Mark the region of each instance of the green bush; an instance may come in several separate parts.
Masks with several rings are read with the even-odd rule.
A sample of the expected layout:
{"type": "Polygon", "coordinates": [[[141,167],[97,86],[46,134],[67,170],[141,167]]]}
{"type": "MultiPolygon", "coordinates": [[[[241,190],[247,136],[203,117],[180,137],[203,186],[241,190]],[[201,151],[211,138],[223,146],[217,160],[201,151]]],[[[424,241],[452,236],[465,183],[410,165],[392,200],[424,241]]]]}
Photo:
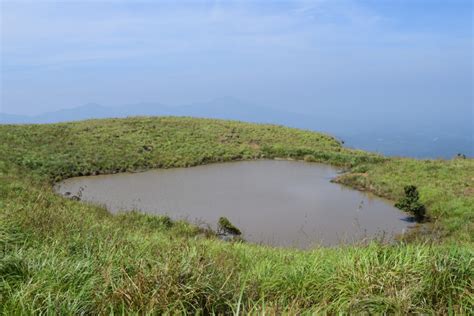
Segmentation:
{"type": "Polygon", "coordinates": [[[220,217],[218,221],[218,232],[220,233],[236,235],[241,235],[241,231],[236,227],[225,217],[220,217]]]}
{"type": "Polygon", "coordinates": [[[415,185],[409,185],[404,187],[405,196],[398,201],[394,206],[398,208],[404,210],[413,214],[417,221],[422,221],[425,217],[426,209],[424,205],[419,201],[419,193],[415,185]]]}

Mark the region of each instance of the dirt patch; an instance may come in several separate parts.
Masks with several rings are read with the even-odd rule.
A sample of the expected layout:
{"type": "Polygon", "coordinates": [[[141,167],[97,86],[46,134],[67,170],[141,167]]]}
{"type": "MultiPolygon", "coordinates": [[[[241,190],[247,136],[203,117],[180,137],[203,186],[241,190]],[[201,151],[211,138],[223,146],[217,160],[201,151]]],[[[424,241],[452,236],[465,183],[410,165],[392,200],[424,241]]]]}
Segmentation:
{"type": "Polygon", "coordinates": [[[255,150],[259,150],[261,148],[259,144],[255,142],[250,142],[249,145],[251,149],[255,150]]]}
{"type": "Polygon", "coordinates": [[[464,193],[465,196],[474,196],[474,187],[468,187],[470,188],[466,188],[463,193],[464,193]]]}

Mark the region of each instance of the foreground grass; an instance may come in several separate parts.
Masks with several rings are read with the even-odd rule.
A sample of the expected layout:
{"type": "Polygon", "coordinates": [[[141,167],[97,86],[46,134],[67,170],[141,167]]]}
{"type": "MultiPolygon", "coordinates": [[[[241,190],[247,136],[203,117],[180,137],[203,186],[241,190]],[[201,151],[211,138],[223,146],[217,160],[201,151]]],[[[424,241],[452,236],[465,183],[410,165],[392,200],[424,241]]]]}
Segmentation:
{"type": "Polygon", "coordinates": [[[469,314],[473,312],[473,264],[472,229],[474,165],[472,159],[444,161],[420,161],[408,159],[389,159],[365,152],[346,149],[332,137],[310,132],[274,126],[185,118],[136,118],[121,120],[98,120],[74,123],[33,126],[0,126],[0,307],[5,314],[48,312],[61,313],[122,313],[203,312],[226,313],[249,312],[301,312],[444,313],[453,312],[469,314]],[[435,243],[415,241],[409,244],[385,245],[374,243],[367,246],[343,246],[336,248],[318,248],[311,251],[272,248],[247,244],[221,242],[184,222],[169,223],[165,218],[133,213],[112,216],[102,208],[65,199],[54,194],[50,186],[53,181],[72,176],[162,167],[188,166],[219,161],[284,157],[329,163],[353,170],[338,181],[363,189],[367,189],[393,199],[400,196],[405,183],[418,185],[429,215],[436,222],[439,240],[435,243]]]}

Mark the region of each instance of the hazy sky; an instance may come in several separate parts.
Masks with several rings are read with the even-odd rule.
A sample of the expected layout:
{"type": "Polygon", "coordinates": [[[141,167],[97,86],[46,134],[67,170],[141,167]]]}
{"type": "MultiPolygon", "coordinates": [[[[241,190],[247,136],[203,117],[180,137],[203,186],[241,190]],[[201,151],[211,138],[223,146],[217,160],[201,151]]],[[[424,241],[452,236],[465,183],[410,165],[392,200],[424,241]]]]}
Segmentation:
{"type": "Polygon", "coordinates": [[[473,9],[471,0],[454,0],[290,1],[188,1],[11,1],[1,0],[1,111],[19,114],[32,114],[94,102],[106,105],[117,105],[139,102],[158,102],[171,105],[199,102],[224,96],[232,96],[260,105],[316,114],[320,111],[357,111],[386,115],[404,110],[444,117],[449,112],[454,119],[473,118],[473,9]]]}

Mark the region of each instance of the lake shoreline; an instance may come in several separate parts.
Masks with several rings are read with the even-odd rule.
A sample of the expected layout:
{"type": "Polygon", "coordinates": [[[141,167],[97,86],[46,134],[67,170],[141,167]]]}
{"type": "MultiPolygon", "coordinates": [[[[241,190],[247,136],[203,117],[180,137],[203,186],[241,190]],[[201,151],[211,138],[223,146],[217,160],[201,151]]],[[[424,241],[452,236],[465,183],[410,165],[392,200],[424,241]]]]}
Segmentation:
{"type": "Polygon", "coordinates": [[[296,242],[305,248],[313,244],[332,246],[342,243],[357,243],[357,240],[383,239],[387,242],[392,242],[411,230],[404,230],[394,234],[388,227],[390,214],[407,214],[395,208],[385,200],[342,190],[330,184],[340,170],[330,165],[293,160],[261,160],[230,162],[185,168],[155,169],[140,173],[123,173],[67,179],[55,185],[55,190],[66,197],[105,205],[113,214],[118,211],[135,210],[169,216],[175,219],[184,219],[196,224],[192,218],[199,218],[198,222],[213,226],[213,222],[220,216],[231,218],[233,223],[246,232],[243,237],[250,241],[260,243],[269,238],[270,245],[278,246],[289,245],[296,242]],[[298,205],[307,210],[300,214],[301,222],[289,231],[287,225],[279,226],[280,220],[272,224],[270,222],[274,214],[282,216],[289,211],[290,205],[277,210],[286,199],[291,199],[291,217],[282,222],[289,223],[298,218],[298,205]],[[257,212],[259,218],[267,219],[256,226],[251,214],[247,224],[235,220],[236,216],[242,220],[248,212],[257,212]],[[336,230],[337,225],[342,225],[343,219],[348,217],[351,221],[356,220],[358,229],[354,230],[353,225],[346,225],[336,230]],[[332,219],[338,213],[336,226],[330,222],[317,228],[313,223],[326,222],[329,215],[332,219]],[[156,187],[165,186],[168,193],[146,193],[149,189],[156,190],[149,186],[156,187]],[[267,196],[263,202],[259,194],[271,194],[269,188],[281,191],[275,196],[267,196]],[[297,197],[286,191],[296,189],[309,196],[297,197]],[[233,200],[233,192],[238,192],[240,202],[227,204],[227,200],[233,200]],[[288,236],[276,244],[278,237],[284,230],[288,236]],[[175,198],[175,202],[167,201],[176,191],[181,192],[175,198]],[[199,196],[195,196],[190,184],[199,188],[199,196]],[[302,186],[305,182],[307,186],[316,186],[308,193],[302,186]],[[273,200],[282,198],[287,197],[279,203],[269,207],[273,200]],[[352,202],[348,204],[342,204],[343,199],[351,196],[352,202]],[[263,237],[267,227],[272,227],[267,237],[263,237]],[[260,191],[263,182],[267,182],[265,192],[260,191]],[[327,240],[329,232],[339,235],[327,240]],[[300,204],[310,197],[312,202],[308,204],[300,204]],[[247,230],[248,224],[252,223],[252,234],[247,230]],[[324,209],[314,213],[320,203],[324,209]],[[190,198],[195,201],[188,204],[183,202],[190,198]],[[285,176],[274,175],[282,172],[289,173],[285,176]],[[311,239],[308,234],[310,230],[315,234],[311,239]],[[252,187],[254,180],[260,184],[256,187],[252,187]],[[331,208],[331,214],[322,215],[331,208]],[[216,180],[220,186],[213,187],[216,180]],[[149,184],[143,187],[142,180],[149,184]],[[340,205],[332,205],[336,200],[340,205]],[[254,238],[261,235],[262,240],[254,238]],[[169,208],[163,205],[174,205],[169,208]],[[331,173],[323,177],[331,169],[331,173]],[[153,203],[149,198],[153,195],[153,203]],[[201,210],[196,213],[192,209],[201,210]],[[268,207],[272,211],[264,211],[268,207]],[[383,212],[389,212],[383,217],[383,212]],[[247,175],[244,180],[242,174],[247,175]],[[203,214],[210,214],[203,218],[203,214]]]}
{"type": "Polygon", "coordinates": [[[72,311],[76,313],[101,314],[113,312],[148,313],[191,313],[197,310],[210,313],[232,313],[238,305],[243,312],[257,311],[299,313],[378,313],[467,314],[473,309],[470,291],[473,271],[472,260],[474,192],[474,159],[424,160],[385,157],[347,148],[331,136],[279,126],[206,119],[159,117],[98,120],[48,125],[0,126],[0,240],[4,256],[0,258],[0,269],[6,277],[0,280],[1,299],[0,309],[12,313],[16,311],[43,312],[72,311]],[[54,192],[52,186],[57,181],[77,176],[159,168],[183,167],[238,160],[250,160],[277,157],[325,163],[348,171],[341,175],[346,183],[397,200],[402,197],[404,186],[415,185],[433,223],[415,238],[387,245],[374,241],[369,244],[318,248],[308,251],[220,241],[211,234],[185,222],[135,212],[111,214],[105,208],[64,198],[54,192]]]}

